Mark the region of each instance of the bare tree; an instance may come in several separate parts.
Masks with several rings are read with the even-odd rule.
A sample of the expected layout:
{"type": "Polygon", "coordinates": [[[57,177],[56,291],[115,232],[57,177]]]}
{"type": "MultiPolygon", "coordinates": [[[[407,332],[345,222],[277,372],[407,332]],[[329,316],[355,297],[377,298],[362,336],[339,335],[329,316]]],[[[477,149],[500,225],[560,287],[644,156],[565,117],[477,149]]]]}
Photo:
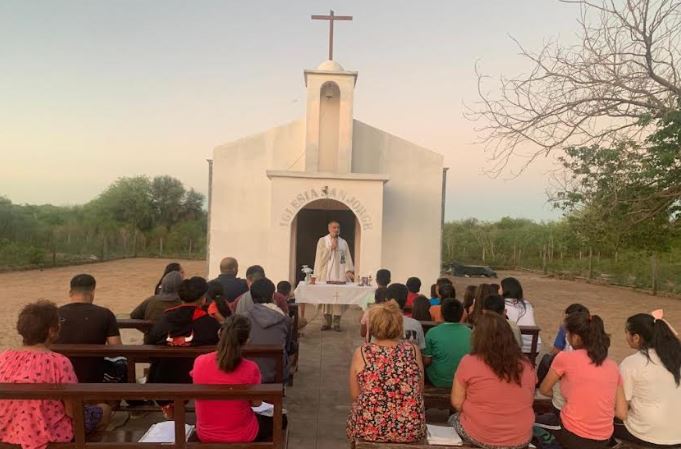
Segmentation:
{"type": "Polygon", "coordinates": [[[560,0],[566,3],[578,4],[580,9],[578,43],[564,47],[555,42],[546,43],[538,52],[532,52],[515,40],[522,56],[533,66],[527,74],[511,78],[502,76],[495,92],[486,91],[483,85],[488,78],[476,68],[480,101],[468,111],[467,116],[485,123],[479,131],[495,162],[493,172],[498,175],[513,158],[525,157],[523,168],[540,156],[570,145],[608,144],[621,137],[635,138],[654,119],[677,107],[681,92],[681,82],[677,64],[680,57],[681,0],[560,0]]]}

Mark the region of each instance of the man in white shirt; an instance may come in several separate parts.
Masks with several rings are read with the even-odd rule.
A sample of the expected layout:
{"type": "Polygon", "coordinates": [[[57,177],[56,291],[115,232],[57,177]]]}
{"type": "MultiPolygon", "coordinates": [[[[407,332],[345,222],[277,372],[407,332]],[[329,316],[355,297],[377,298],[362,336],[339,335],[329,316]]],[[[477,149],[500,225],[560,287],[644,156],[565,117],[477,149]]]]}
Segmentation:
{"type": "MultiPolygon", "coordinates": [[[[333,220],[328,223],[328,234],[318,240],[314,268],[314,274],[319,281],[327,282],[330,281],[341,282],[354,281],[354,265],[347,241],[340,237],[340,225],[338,221],[333,220]]],[[[325,304],[321,306],[324,317],[324,323],[321,328],[323,331],[331,329],[333,319],[333,330],[340,332],[340,324],[341,316],[347,306],[336,304],[325,304]]]]}

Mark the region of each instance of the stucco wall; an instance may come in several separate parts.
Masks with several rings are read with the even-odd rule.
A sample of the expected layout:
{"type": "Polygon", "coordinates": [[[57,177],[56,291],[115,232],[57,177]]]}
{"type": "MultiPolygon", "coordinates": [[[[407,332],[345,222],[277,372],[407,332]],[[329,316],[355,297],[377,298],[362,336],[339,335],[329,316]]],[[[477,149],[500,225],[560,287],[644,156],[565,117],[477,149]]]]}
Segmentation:
{"type": "Polygon", "coordinates": [[[383,208],[382,265],[392,271],[393,281],[404,282],[410,276],[416,276],[421,279],[423,286],[422,291],[427,292],[430,285],[440,274],[441,230],[441,195],[443,159],[441,155],[359,121],[354,120],[353,173],[379,173],[388,175],[390,180],[384,187],[383,208]]]}
{"type": "Polygon", "coordinates": [[[219,261],[226,256],[236,257],[239,262],[242,275],[249,264],[265,264],[270,244],[270,210],[271,196],[270,181],[267,177],[266,170],[275,169],[304,170],[304,155],[305,127],[302,119],[216,148],[213,157],[213,177],[210,232],[209,276],[213,279],[219,272],[219,261]]]}

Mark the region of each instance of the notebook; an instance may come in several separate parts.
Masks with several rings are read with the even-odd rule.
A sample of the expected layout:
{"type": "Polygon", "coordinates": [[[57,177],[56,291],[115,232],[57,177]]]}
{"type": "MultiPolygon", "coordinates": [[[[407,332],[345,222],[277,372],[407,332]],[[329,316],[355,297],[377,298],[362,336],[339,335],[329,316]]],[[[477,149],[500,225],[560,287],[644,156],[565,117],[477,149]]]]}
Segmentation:
{"type": "Polygon", "coordinates": [[[430,445],[448,445],[459,446],[463,445],[462,439],[460,437],[453,427],[447,426],[438,426],[427,424],[427,440],[430,445]]]}
{"type": "Polygon", "coordinates": [[[253,412],[260,415],[268,417],[273,417],[274,407],[274,405],[263,401],[260,405],[256,407],[252,407],[253,412]]]}
{"type": "MultiPolygon", "coordinates": [[[[152,425],[138,442],[155,443],[175,443],[175,425],[174,421],[167,421],[158,423],[152,425]]],[[[185,424],[185,428],[186,440],[188,440],[194,430],[195,426],[185,424]]]]}

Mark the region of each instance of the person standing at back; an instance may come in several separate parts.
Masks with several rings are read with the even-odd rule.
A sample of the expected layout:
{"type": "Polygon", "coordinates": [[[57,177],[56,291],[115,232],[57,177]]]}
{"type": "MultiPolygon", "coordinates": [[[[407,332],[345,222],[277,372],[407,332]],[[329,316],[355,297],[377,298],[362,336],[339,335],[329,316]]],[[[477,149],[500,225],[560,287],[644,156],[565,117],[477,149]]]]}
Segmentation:
{"type": "MultiPolygon", "coordinates": [[[[121,345],[120,333],[115,315],[108,309],[94,304],[96,283],[95,278],[88,274],[79,274],[72,278],[69,292],[70,302],[60,307],[59,312],[62,321],[57,344],[98,344],[121,345]]],[[[103,382],[107,364],[103,358],[86,358],[74,357],[70,359],[80,383],[96,383],[103,382]]]]}
{"type": "Polygon", "coordinates": [[[214,280],[220,283],[223,287],[225,297],[228,303],[232,302],[249,290],[246,280],[237,277],[239,268],[238,261],[232,257],[224,257],[220,263],[220,275],[214,280]]]}
{"type": "MultiPolygon", "coordinates": [[[[320,238],[317,243],[314,267],[314,273],[321,282],[354,282],[354,266],[352,256],[347,241],[340,236],[341,229],[339,221],[331,220],[328,224],[328,234],[320,238]]],[[[333,330],[339,332],[341,331],[340,323],[342,314],[347,309],[347,305],[339,304],[322,304],[321,308],[324,320],[321,329],[323,331],[333,330]]]]}

